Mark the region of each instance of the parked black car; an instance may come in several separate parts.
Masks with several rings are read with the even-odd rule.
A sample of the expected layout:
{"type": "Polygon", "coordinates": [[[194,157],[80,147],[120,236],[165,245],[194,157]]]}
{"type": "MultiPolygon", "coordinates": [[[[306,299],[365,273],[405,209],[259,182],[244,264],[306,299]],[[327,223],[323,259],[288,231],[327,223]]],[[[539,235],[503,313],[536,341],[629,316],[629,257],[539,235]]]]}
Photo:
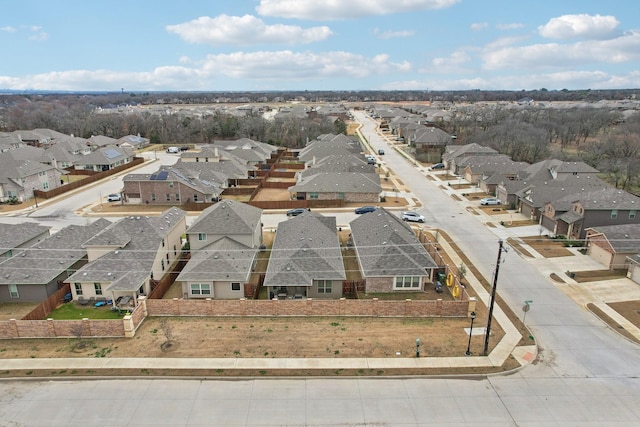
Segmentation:
{"type": "Polygon", "coordinates": [[[288,211],[287,211],[286,215],[289,216],[297,216],[301,214],[310,210],[311,209],[305,208],[295,208],[297,209],[292,209],[288,211]]]}
{"type": "Polygon", "coordinates": [[[437,163],[433,165],[428,169],[435,170],[440,169],[444,169],[445,167],[446,166],[442,163],[437,163]]]}
{"type": "Polygon", "coordinates": [[[376,211],[378,208],[375,206],[365,206],[357,208],[355,210],[356,215],[357,214],[363,214],[376,211]]]}

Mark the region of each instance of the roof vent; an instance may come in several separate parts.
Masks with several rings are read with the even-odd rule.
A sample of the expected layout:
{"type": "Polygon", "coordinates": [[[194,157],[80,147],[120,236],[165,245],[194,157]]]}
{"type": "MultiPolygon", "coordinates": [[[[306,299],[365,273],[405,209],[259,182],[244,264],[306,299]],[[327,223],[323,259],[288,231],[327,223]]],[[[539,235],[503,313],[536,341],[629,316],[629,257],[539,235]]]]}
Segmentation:
{"type": "Polygon", "coordinates": [[[87,276],[87,272],[85,272],[84,271],[83,276],[87,276]]]}

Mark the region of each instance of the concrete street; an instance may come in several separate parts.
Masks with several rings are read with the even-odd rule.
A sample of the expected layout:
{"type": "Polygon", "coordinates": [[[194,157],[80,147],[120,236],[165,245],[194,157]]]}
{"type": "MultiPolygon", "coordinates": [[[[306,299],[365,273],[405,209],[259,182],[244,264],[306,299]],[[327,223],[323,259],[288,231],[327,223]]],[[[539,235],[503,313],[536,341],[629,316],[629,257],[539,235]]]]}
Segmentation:
{"type": "MultiPolygon", "coordinates": [[[[147,425],[194,426],[470,426],[637,426],[640,421],[640,348],[617,334],[586,310],[548,278],[548,273],[563,267],[541,259],[525,259],[512,250],[503,256],[497,290],[514,312],[519,313],[525,300],[534,301],[526,319],[539,347],[537,360],[512,373],[487,377],[408,378],[206,379],[132,379],[45,381],[3,381],[0,390],[0,426],[140,426],[147,425]]],[[[517,228],[485,227],[486,217],[468,214],[463,203],[455,201],[435,183],[425,178],[426,171],[409,162],[392,148],[376,133],[375,123],[361,111],[354,114],[363,125],[362,134],[371,140],[372,148],[385,148],[383,159],[423,204],[416,210],[427,218],[426,225],[444,229],[486,278],[490,278],[495,268],[499,240],[515,235],[517,228]]],[[[475,363],[480,358],[463,356],[461,351],[460,363],[475,363]]],[[[350,363],[339,359],[331,359],[337,364],[350,363]]],[[[483,319],[476,319],[481,327],[483,319]]]]}

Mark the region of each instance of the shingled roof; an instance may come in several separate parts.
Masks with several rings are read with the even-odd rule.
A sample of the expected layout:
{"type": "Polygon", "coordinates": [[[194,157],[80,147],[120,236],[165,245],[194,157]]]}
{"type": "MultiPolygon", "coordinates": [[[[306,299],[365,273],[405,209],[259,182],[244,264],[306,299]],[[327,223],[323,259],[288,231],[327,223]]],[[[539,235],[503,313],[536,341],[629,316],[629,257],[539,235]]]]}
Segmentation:
{"type": "Polygon", "coordinates": [[[437,267],[434,261],[417,238],[413,230],[397,216],[392,214],[384,208],[380,208],[375,211],[360,216],[350,223],[353,243],[358,255],[364,277],[392,277],[400,275],[423,276],[428,275],[428,270],[437,267]]]}

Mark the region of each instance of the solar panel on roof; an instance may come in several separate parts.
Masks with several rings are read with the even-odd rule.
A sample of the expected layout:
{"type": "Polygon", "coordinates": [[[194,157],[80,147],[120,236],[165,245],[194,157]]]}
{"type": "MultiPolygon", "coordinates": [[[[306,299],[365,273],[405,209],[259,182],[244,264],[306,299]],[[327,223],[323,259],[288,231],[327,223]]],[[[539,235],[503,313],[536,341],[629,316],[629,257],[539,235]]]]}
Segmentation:
{"type": "Polygon", "coordinates": [[[113,159],[118,157],[121,156],[121,153],[114,149],[107,149],[102,153],[109,159],[113,159]]]}
{"type": "Polygon", "coordinates": [[[152,174],[149,179],[152,180],[165,181],[168,176],[168,171],[161,171],[152,174]]]}

